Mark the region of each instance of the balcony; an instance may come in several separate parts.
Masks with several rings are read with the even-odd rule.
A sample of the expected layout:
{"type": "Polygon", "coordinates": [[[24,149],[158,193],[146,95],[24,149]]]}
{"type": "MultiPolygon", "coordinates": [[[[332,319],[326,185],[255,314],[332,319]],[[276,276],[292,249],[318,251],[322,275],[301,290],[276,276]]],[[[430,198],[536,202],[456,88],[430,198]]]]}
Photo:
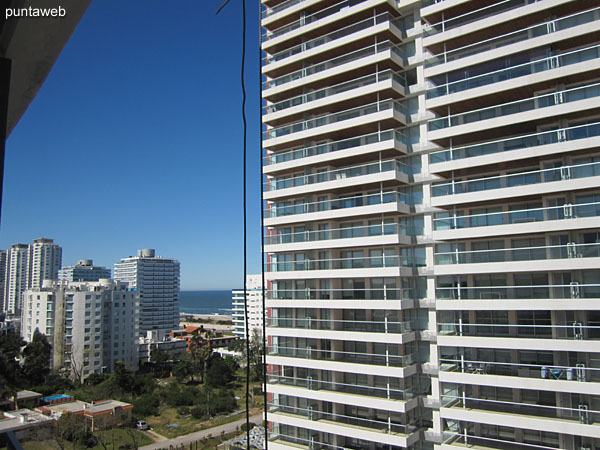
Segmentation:
{"type": "MultiPolygon", "coordinates": [[[[596,8],[587,11],[581,12],[512,32],[480,41],[472,44],[434,55],[425,61],[425,68],[432,67],[495,49],[512,44],[529,40],[535,38],[553,33],[598,20],[600,9],[596,8]]],[[[434,27],[427,27],[425,33],[430,34],[434,27]]],[[[455,22],[458,18],[449,19],[455,22]]],[[[440,25],[444,26],[444,22],[440,25]]]]}
{"type": "Polygon", "coordinates": [[[486,286],[472,287],[468,286],[444,287],[436,287],[436,298],[440,300],[495,300],[512,299],[535,300],[562,299],[596,299],[600,298],[600,283],[586,284],[581,284],[577,282],[572,282],[571,284],[539,285],[517,286],[486,286]]]}
{"type": "Polygon", "coordinates": [[[267,326],[275,328],[307,329],[312,330],[324,330],[373,333],[396,334],[408,333],[414,331],[413,323],[409,321],[398,322],[384,321],[361,321],[337,320],[308,318],[294,318],[272,317],[267,319],[267,326]]]}
{"type": "Polygon", "coordinates": [[[454,323],[438,323],[438,336],[448,335],[461,336],[493,337],[518,338],[551,339],[594,340],[600,340],[600,326],[594,326],[584,325],[580,322],[575,322],[569,325],[533,325],[529,324],[483,323],[466,323],[462,322],[454,323]]]}
{"type": "Polygon", "coordinates": [[[402,24],[402,19],[393,16],[386,12],[369,18],[313,39],[310,39],[299,44],[285,49],[279,52],[263,57],[262,60],[263,72],[266,73],[269,65],[297,55],[302,56],[301,54],[311,50],[361,31],[366,30],[381,24],[388,24],[390,30],[394,30],[394,33],[400,38],[403,34],[398,26],[402,24]]]}
{"type": "Polygon", "coordinates": [[[374,366],[397,367],[406,367],[416,363],[414,355],[404,355],[378,354],[350,352],[326,350],[319,350],[309,347],[301,348],[272,345],[268,347],[267,355],[291,358],[307,359],[340,362],[356,364],[362,364],[374,366]]]}
{"type": "MultiPolygon", "coordinates": [[[[406,124],[410,115],[405,105],[399,101],[393,100],[385,100],[335,113],[318,116],[311,119],[286,125],[280,127],[272,128],[263,132],[263,140],[265,141],[302,132],[309,130],[313,130],[310,136],[321,134],[325,132],[321,127],[332,125],[358,118],[372,116],[383,111],[390,111],[394,113],[394,118],[398,112],[397,118],[401,124],[406,124]]],[[[339,125],[335,129],[339,129],[339,125]]]]}
{"type": "Polygon", "coordinates": [[[437,170],[435,164],[477,157],[511,151],[519,149],[522,154],[524,149],[538,150],[537,147],[586,139],[600,136],[600,122],[564,128],[527,135],[494,141],[474,144],[466,146],[443,150],[434,152],[429,155],[429,159],[433,170],[437,170]]]}
{"type": "Polygon", "coordinates": [[[548,169],[537,170],[520,172],[511,174],[478,178],[465,181],[455,181],[432,184],[432,197],[439,197],[492,190],[520,186],[531,185],[591,177],[600,176],[600,162],[594,162],[585,164],[569,165],[548,169]]]}
{"type": "MultiPolygon", "coordinates": [[[[331,59],[317,64],[311,65],[300,70],[263,82],[262,87],[263,91],[294,82],[294,86],[298,85],[298,80],[305,78],[312,75],[350,63],[354,63],[352,69],[356,69],[356,62],[361,59],[380,54],[389,51],[401,67],[405,65],[405,54],[400,46],[396,45],[389,41],[386,41],[381,43],[363,48],[331,59]]],[[[267,97],[269,93],[262,94],[267,97]]],[[[351,66],[348,66],[349,71],[351,66]]]]}
{"type": "MultiPolygon", "coordinates": [[[[275,177],[264,183],[263,188],[266,198],[268,193],[275,191],[291,189],[324,183],[344,180],[371,175],[389,172],[396,173],[395,178],[402,178],[406,184],[410,173],[410,167],[396,160],[388,160],[374,163],[366,164],[310,174],[302,175],[294,177],[275,177]]],[[[315,185],[315,190],[320,190],[324,188],[315,185]]],[[[360,179],[356,183],[361,184],[360,179]]],[[[600,167],[598,171],[600,175],[600,167]]]]}
{"type": "Polygon", "coordinates": [[[443,432],[443,449],[451,449],[458,448],[462,449],[489,450],[560,450],[556,441],[556,446],[550,446],[542,444],[520,443],[513,440],[491,438],[476,435],[472,432],[463,432],[459,433],[448,431],[443,432]]]}
{"type": "MultiPolygon", "coordinates": [[[[452,359],[442,358],[440,361],[440,372],[459,372],[462,374],[491,375],[549,380],[575,381],[578,382],[600,382],[600,369],[596,368],[586,367],[584,363],[579,363],[572,366],[529,364],[489,361],[461,359],[461,358],[452,359]]],[[[583,389],[589,389],[589,387],[583,389]]]]}
{"type": "Polygon", "coordinates": [[[304,0],[287,0],[272,7],[265,6],[261,13],[261,18],[265,18],[271,15],[302,2],[304,0]]]}
{"type": "Polygon", "coordinates": [[[361,301],[370,300],[378,301],[399,300],[406,300],[414,298],[415,292],[411,289],[399,289],[382,286],[383,287],[368,289],[313,289],[309,288],[305,289],[274,289],[268,290],[266,295],[268,300],[357,300],[361,301]]]}
{"type": "MultiPolygon", "coordinates": [[[[400,86],[405,93],[408,89],[408,83],[404,75],[390,70],[385,70],[380,72],[357,78],[303,94],[298,96],[264,106],[262,110],[263,115],[272,114],[320,100],[356,89],[376,84],[384,81],[391,80],[400,86]]],[[[264,122],[268,120],[268,117],[263,117],[264,122]]]]}
{"type": "Polygon", "coordinates": [[[389,205],[391,211],[410,213],[411,198],[406,194],[393,191],[362,195],[357,195],[350,197],[331,200],[324,200],[316,202],[292,204],[288,202],[276,203],[264,210],[265,226],[274,226],[280,224],[311,220],[319,220],[323,218],[346,217],[356,215],[383,212],[383,205],[389,205]],[[307,217],[308,213],[312,215],[307,217]],[[280,219],[276,221],[272,219],[280,219]]]}
{"type": "MultiPolygon", "coordinates": [[[[538,110],[554,106],[575,102],[582,100],[600,97],[600,83],[555,92],[517,101],[448,116],[431,120],[428,124],[429,131],[444,129],[451,127],[455,127],[475,122],[502,117],[529,111],[538,110]]],[[[561,115],[564,115],[564,108],[560,108],[562,109],[561,115]]],[[[540,115],[536,112],[536,118],[540,115]]]]}
{"type": "MultiPolygon", "coordinates": [[[[398,130],[386,130],[381,132],[364,135],[342,140],[319,144],[314,146],[302,148],[284,152],[277,153],[273,153],[263,158],[263,166],[265,166],[265,173],[267,167],[286,163],[291,167],[308,165],[308,162],[302,161],[306,158],[317,157],[331,159],[335,159],[335,154],[328,158],[327,155],[336,152],[341,152],[340,158],[343,157],[344,150],[351,151],[356,154],[360,147],[393,141],[389,146],[404,149],[410,145],[408,137],[398,130]],[[295,160],[302,160],[296,163],[295,160]]],[[[600,134],[600,125],[598,128],[598,134],[600,134]]]]}
{"type": "Polygon", "coordinates": [[[427,99],[431,99],[484,86],[486,86],[503,81],[514,79],[554,69],[600,58],[600,46],[594,46],[567,52],[536,60],[522,64],[452,82],[430,88],[427,93],[427,99]]]}
{"type": "Polygon", "coordinates": [[[320,390],[372,397],[403,401],[407,401],[416,397],[414,389],[409,389],[403,390],[391,388],[331,382],[318,380],[310,378],[302,378],[290,377],[268,374],[267,381],[270,385],[275,384],[305,388],[311,390],[320,390]]]}

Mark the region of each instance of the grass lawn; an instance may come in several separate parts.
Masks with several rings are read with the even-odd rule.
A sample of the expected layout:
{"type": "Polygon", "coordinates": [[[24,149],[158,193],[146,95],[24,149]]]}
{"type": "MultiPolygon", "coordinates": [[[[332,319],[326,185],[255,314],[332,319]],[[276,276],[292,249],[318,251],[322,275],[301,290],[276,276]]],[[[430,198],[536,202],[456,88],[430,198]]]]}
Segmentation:
{"type": "MultiPolygon", "coordinates": [[[[24,450],[59,450],[60,448],[54,440],[48,440],[44,441],[33,441],[23,442],[22,445],[24,450]]],[[[114,448],[117,449],[122,445],[132,445],[132,439],[128,434],[126,430],[121,428],[114,429],[114,448]]],[[[139,447],[150,444],[154,441],[143,433],[135,429],[132,429],[135,435],[139,447]]],[[[110,430],[104,432],[104,439],[108,442],[107,447],[112,450],[113,446],[112,439],[110,430]]],[[[74,449],[75,450],[82,450],[86,447],[80,446],[75,446],[70,442],[66,442],[66,450],[74,449]]],[[[103,446],[99,444],[90,450],[103,450],[103,446]]],[[[95,434],[98,435],[97,431],[95,434]]]]}

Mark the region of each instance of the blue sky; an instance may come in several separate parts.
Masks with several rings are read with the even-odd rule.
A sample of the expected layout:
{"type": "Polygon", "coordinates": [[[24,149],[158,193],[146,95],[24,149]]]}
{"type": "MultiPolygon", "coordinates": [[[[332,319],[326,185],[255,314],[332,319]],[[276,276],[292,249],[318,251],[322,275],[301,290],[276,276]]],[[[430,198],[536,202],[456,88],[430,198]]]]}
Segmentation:
{"type": "MultiPolygon", "coordinates": [[[[7,141],[0,248],[42,237],[54,238],[63,248],[63,266],[88,258],[111,268],[120,258],[135,254],[138,248],[155,248],[158,255],[179,259],[182,266],[182,289],[230,289],[242,286],[242,126],[240,108],[241,0],[233,0],[215,17],[222,0],[126,0],[93,1],[38,94],[7,141]]],[[[248,155],[248,273],[260,271],[259,110],[258,61],[258,1],[247,0],[247,75],[249,136],[248,155]]]]}

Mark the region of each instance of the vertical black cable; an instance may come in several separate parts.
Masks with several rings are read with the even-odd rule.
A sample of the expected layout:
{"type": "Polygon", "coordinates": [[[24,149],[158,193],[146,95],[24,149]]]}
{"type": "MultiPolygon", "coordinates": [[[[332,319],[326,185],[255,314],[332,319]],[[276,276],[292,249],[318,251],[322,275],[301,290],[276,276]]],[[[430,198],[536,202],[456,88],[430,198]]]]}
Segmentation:
{"type": "Polygon", "coordinates": [[[261,18],[261,7],[259,3],[258,16],[258,28],[259,32],[258,51],[258,77],[259,99],[259,144],[260,150],[259,154],[260,174],[260,225],[261,247],[262,304],[262,317],[263,357],[262,361],[263,377],[264,426],[265,431],[264,440],[264,450],[268,450],[268,422],[267,418],[268,408],[267,381],[267,365],[266,361],[267,351],[266,322],[266,310],[265,306],[266,302],[265,273],[265,248],[264,225],[264,215],[263,211],[264,203],[263,180],[264,176],[263,171],[263,145],[262,136],[263,132],[262,113],[263,96],[262,95],[262,77],[261,66],[262,62],[261,41],[261,28],[260,24],[261,18]]]}
{"type": "Polygon", "coordinates": [[[247,274],[247,207],[246,203],[247,195],[247,182],[246,178],[247,166],[247,122],[245,110],[246,104],[245,73],[246,33],[246,0],[242,0],[242,46],[241,69],[242,107],[243,133],[243,268],[244,286],[243,290],[244,298],[244,307],[246,342],[246,426],[247,448],[250,449],[250,407],[249,403],[250,399],[250,342],[248,310],[247,284],[246,280],[247,274]]]}

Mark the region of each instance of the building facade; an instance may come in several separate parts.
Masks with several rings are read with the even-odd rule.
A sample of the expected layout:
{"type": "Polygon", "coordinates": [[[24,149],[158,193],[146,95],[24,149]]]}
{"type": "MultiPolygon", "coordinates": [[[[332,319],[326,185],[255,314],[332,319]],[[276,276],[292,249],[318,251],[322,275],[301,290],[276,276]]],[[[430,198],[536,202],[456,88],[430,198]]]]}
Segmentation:
{"type": "Polygon", "coordinates": [[[58,272],[61,267],[62,257],[62,248],[51,239],[44,238],[40,238],[35,240],[29,246],[28,288],[37,288],[42,286],[43,280],[58,280],[58,272]]]}
{"type": "MultiPolygon", "coordinates": [[[[250,332],[251,337],[254,329],[262,336],[264,312],[263,307],[262,281],[262,274],[246,275],[246,292],[248,316],[248,325],[250,332]]],[[[232,314],[233,334],[242,339],[246,339],[244,296],[243,289],[232,290],[232,314]]]]}
{"type": "Polygon", "coordinates": [[[31,341],[36,330],[46,335],[53,348],[53,369],[65,369],[75,379],[82,380],[92,373],[112,372],[116,361],[124,363],[130,370],[136,370],[138,366],[139,302],[139,294],[124,283],[104,279],[97,282],[67,282],[45,281],[41,288],[29,289],[24,292],[24,298],[21,328],[21,334],[27,342],[31,341]]]}
{"type": "Polygon", "coordinates": [[[178,328],[179,320],[180,265],[178,261],[170,258],[156,257],[154,249],[138,250],[136,257],[121,258],[121,262],[115,264],[114,273],[115,280],[126,282],[132,288],[136,289],[140,295],[140,335],[145,336],[147,331],[157,330],[167,332],[178,328]]]}
{"type": "Polygon", "coordinates": [[[5,271],[5,311],[10,314],[18,316],[20,314],[22,299],[22,294],[28,286],[29,274],[29,249],[27,244],[13,244],[9,250],[7,250],[7,255],[5,271]]]}
{"type": "Polygon", "coordinates": [[[58,280],[61,281],[71,281],[69,282],[80,281],[84,282],[91,281],[98,281],[101,279],[106,279],[111,278],[111,271],[105,267],[101,266],[93,266],[93,260],[85,259],[87,260],[80,260],[74,265],[61,268],[58,272],[58,280]]]}
{"type": "Polygon", "coordinates": [[[271,448],[384,448],[587,449],[600,449],[600,357],[596,340],[600,337],[600,83],[600,6],[597,1],[529,0],[502,1],[262,0],[264,199],[266,249],[269,431],[271,448]]]}

